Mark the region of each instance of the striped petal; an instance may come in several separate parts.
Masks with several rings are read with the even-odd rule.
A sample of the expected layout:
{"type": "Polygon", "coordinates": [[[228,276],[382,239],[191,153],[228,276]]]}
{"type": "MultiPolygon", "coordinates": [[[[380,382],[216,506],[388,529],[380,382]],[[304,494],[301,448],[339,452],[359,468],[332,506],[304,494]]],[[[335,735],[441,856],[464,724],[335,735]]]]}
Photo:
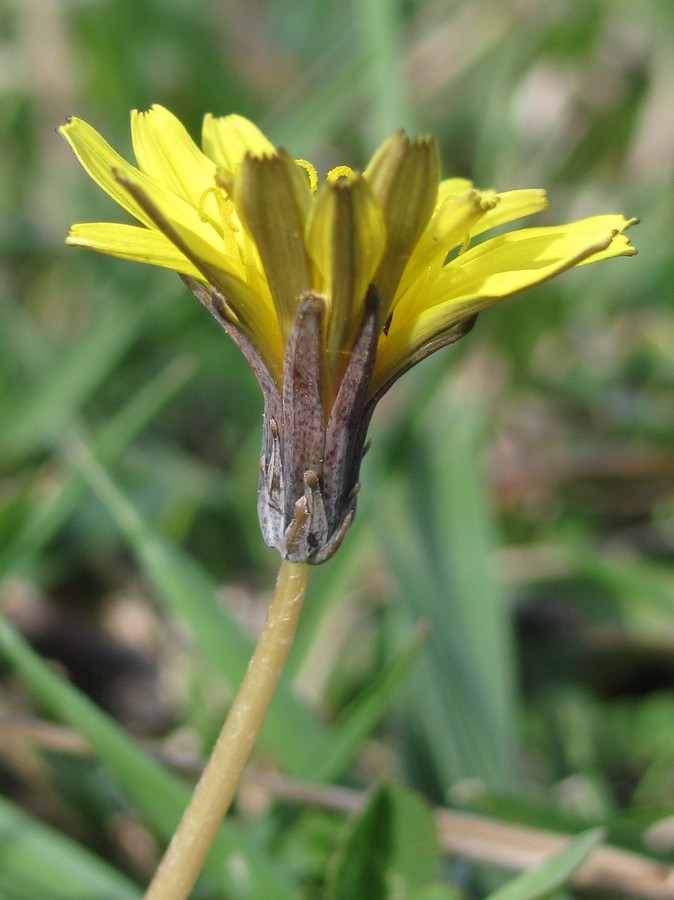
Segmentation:
{"type": "Polygon", "coordinates": [[[634,220],[627,221],[623,216],[608,215],[589,218],[565,225],[523,229],[509,232],[484,242],[451,261],[441,272],[424,304],[429,307],[446,300],[448,295],[455,296],[480,292],[486,296],[497,298],[507,296],[539,283],[582,262],[596,261],[614,256],[633,255],[635,251],[629,244],[627,236],[622,233],[634,220]]]}
{"type": "Polygon", "coordinates": [[[95,182],[124,209],[140,222],[150,228],[155,226],[145,210],[123,184],[127,181],[139,185],[147,196],[151,196],[166,218],[174,222],[181,222],[181,227],[190,231],[201,244],[211,246],[213,253],[219,245],[219,237],[212,227],[201,219],[197,209],[174,192],[127,162],[90,126],[82,120],[73,117],[60,131],[68,141],[83,167],[95,182]]]}
{"type": "Polygon", "coordinates": [[[206,266],[230,270],[233,275],[241,278],[243,269],[240,258],[233,256],[224,256],[221,236],[201,220],[196,210],[174,194],[161,194],[148,189],[146,179],[125,176],[115,173],[121,185],[136,202],[150,222],[150,227],[162,232],[192,260],[197,259],[203,272],[206,266]]]}
{"type": "Polygon", "coordinates": [[[72,225],[66,241],[68,245],[83,247],[117,257],[141,262],[166,268],[188,276],[203,280],[203,276],[195,266],[160,232],[145,227],[115,223],[84,223],[72,225]]]}
{"type": "Polygon", "coordinates": [[[68,142],[80,163],[92,179],[114,200],[133,217],[149,227],[151,222],[143,211],[122,187],[113,173],[116,171],[128,177],[141,178],[142,174],[115,151],[94,128],[84,121],[76,117],[72,117],[58,129],[68,142]]]}
{"type": "Polygon", "coordinates": [[[484,216],[498,204],[497,195],[492,192],[482,192],[471,190],[457,197],[448,196],[435,213],[424,233],[420,239],[408,264],[404,271],[398,291],[398,298],[402,297],[419,278],[426,279],[430,266],[439,271],[447,255],[452,249],[465,243],[484,216]]]}
{"type": "Polygon", "coordinates": [[[635,221],[616,215],[594,217],[562,226],[525,229],[508,233],[489,240],[458,257],[447,265],[436,279],[426,285],[427,289],[397,308],[387,337],[380,338],[373,390],[390,380],[406,361],[423,347],[481,310],[503,298],[540,284],[575,266],[612,257],[633,255],[637,253],[622,232],[635,221]]]}
{"type": "Polygon", "coordinates": [[[193,205],[197,207],[205,190],[213,186],[216,172],[216,165],[199,150],[180,121],[166,109],[156,104],[147,112],[131,111],[131,128],[133,148],[140,169],[193,205]]]}
{"type": "Polygon", "coordinates": [[[271,156],[259,157],[246,156],[234,178],[232,195],[239,218],[257,248],[275,304],[285,338],[290,334],[301,295],[312,288],[311,264],[305,248],[303,235],[311,197],[307,181],[302,172],[285,151],[280,151],[271,156]]]}
{"type": "Polygon", "coordinates": [[[403,271],[418,240],[428,224],[436,204],[440,166],[437,147],[432,139],[410,140],[403,132],[399,132],[386,141],[373,156],[364,174],[382,211],[387,238],[385,250],[374,279],[382,304],[381,316],[386,319],[403,271]]]}
{"type": "Polygon", "coordinates": [[[125,187],[143,209],[157,230],[164,234],[201,274],[201,280],[217,289],[234,312],[237,320],[254,333],[261,328],[257,344],[264,355],[272,348],[278,362],[282,355],[278,322],[272,305],[267,294],[254,291],[246,281],[246,270],[242,265],[240,259],[234,260],[221,253],[213,252],[211,247],[202,243],[179,222],[173,222],[166,218],[160,205],[156,203],[155,198],[147,195],[141,185],[127,179],[123,182],[125,187]]]}
{"type": "Polygon", "coordinates": [[[473,189],[474,185],[470,180],[464,178],[454,177],[456,178],[443,179],[438,186],[438,194],[436,202],[436,210],[440,208],[448,199],[454,199],[467,193],[473,189]]]}
{"type": "Polygon", "coordinates": [[[498,202],[492,209],[488,210],[470,231],[470,238],[475,237],[493,228],[542,211],[547,208],[547,199],[545,191],[541,189],[520,189],[497,194],[498,202]]]}
{"type": "Polygon", "coordinates": [[[333,373],[343,371],[361,318],[366,291],[374,276],[385,249],[386,233],[381,211],[365,178],[361,175],[334,182],[324,182],[315,199],[307,226],[306,240],[308,249],[322,280],[322,289],[329,295],[329,312],[326,345],[328,368],[333,373]]]}
{"type": "Polygon", "coordinates": [[[254,124],[242,116],[234,114],[217,118],[208,113],[203,120],[202,141],[203,151],[215,164],[235,171],[248,153],[254,156],[272,155],[276,152],[275,147],[254,124]]]}

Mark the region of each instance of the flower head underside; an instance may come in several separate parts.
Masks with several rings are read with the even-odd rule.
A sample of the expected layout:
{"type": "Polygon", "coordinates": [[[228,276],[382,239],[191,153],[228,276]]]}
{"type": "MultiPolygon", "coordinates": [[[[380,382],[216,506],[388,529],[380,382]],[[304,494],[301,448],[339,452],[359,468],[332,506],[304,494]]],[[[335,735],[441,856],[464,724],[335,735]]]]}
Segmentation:
{"type": "Polygon", "coordinates": [[[633,222],[620,215],[599,215],[564,225],[517,229],[483,239],[484,233],[546,208],[544,190],[480,191],[461,177],[441,180],[437,148],[432,138],[411,139],[399,131],[381,145],[361,174],[341,165],[320,181],[313,166],[273,146],[251,121],[236,115],[204,118],[201,150],[173,114],[156,105],[146,113],[132,112],[132,143],[138,166],[129,165],[88,123],[74,118],[60,128],[86,171],[138,224],[90,223],[73,225],[67,243],[177,271],[235,340],[251,364],[263,390],[266,408],[258,509],[265,539],[288,559],[320,562],[335,551],[354,513],[359,469],[369,420],[377,400],[403,372],[430,353],[464,335],[483,308],[578,265],[635,252],[623,231],[633,222]]]}

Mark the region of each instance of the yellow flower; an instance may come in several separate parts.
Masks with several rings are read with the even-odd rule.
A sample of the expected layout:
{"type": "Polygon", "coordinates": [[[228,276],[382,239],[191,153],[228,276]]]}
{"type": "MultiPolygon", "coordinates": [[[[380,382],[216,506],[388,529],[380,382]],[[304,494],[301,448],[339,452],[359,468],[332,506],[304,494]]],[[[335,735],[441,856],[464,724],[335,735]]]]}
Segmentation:
{"type": "Polygon", "coordinates": [[[437,148],[432,138],[410,139],[400,131],[382,144],[361,174],[341,165],[320,182],[313,165],[273,146],[251,121],[236,115],[204,118],[201,151],[169,111],[155,105],[147,113],[132,112],[132,140],[138,168],[125,161],[84,121],[73,118],[60,129],[88,174],[140,224],[80,223],[71,228],[67,243],[176,270],[235,340],[251,364],[264,393],[266,408],[258,508],[264,537],[288,559],[321,562],[335,551],[354,513],[359,470],[368,424],[377,400],[409,366],[467,333],[480,310],[501,299],[543,282],[572,267],[602,259],[635,253],[623,231],[633,222],[620,215],[599,215],[561,226],[518,229],[472,244],[484,232],[546,208],[543,190],[479,191],[463,178],[440,180],[437,148]]]}

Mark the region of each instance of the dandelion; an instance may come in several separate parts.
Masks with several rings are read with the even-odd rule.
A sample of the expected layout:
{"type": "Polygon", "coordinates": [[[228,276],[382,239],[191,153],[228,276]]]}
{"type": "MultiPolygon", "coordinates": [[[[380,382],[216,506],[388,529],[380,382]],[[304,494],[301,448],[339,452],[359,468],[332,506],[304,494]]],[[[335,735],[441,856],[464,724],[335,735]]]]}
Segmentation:
{"type": "Polygon", "coordinates": [[[361,174],[341,165],[320,181],[314,166],[274,147],[252,122],[237,115],[204,118],[201,151],[181,124],[168,110],[156,105],[146,113],[132,112],[131,127],[137,169],[118,155],[90,125],[73,117],[61,130],[89,175],[140,224],[81,223],[72,227],[67,243],[175,270],[233,338],[250,363],[264,393],[265,407],[258,509],[263,537],[289,561],[321,563],[336,551],[354,515],[360,466],[368,427],[376,403],[402,373],[433,352],[464,336],[483,308],[579,265],[635,252],[623,231],[633,222],[620,215],[600,215],[559,226],[517,229],[474,243],[488,231],[546,208],[544,190],[480,191],[464,178],[441,180],[438,153],[433,138],[410,139],[400,131],[382,144],[361,174]]]}
{"type": "Polygon", "coordinates": [[[163,107],[154,106],[146,113],[132,112],[131,129],[137,167],[126,162],[88,123],[74,117],[60,129],[88,174],[139,224],[93,223],[73,225],[67,243],[176,271],[237,344],[255,373],[266,401],[257,506],[264,540],[281,552],[282,561],[276,588],[253,658],[192,799],[146,894],[147,900],[182,900],[189,894],[246,765],[291,642],[305,592],[309,566],[327,560],[339,546],[354,515],[367,432],[376,403],[405,371],[432,353],[467,334],[481,309],[579,265],[635,253],[624,232],[633,221],[618,215],[600,215],[559,226],[520,228],[484,238],[488,232],[546,208],[544,190],[480,191],[462,177],[441,180],[437,146],[432,138],[411,139],[399,131],[381,145],[362,173],[340,165],[320,180],[314,165],[273,146],[254,124],[238,115],[204,118],[201,150],[178,120],[163,107]]]}

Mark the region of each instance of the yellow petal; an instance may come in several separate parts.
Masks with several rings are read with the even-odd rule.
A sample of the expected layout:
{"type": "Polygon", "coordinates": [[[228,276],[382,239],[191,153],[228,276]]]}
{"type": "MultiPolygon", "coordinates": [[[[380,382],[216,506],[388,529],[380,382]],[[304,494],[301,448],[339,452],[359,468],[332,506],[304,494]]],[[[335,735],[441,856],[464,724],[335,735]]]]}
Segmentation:
{"type": "Polygon", "coordinates": [[[445,179],[441,181],[438,187],[438,194],[436,202],[436,209],[438,209],[449,199],[453,199],[466,194],[473,189],[473,184],[470,180],[463,178],[455,177],[453,178],[445,179]]]}
{"type": "Polygon", "coordinates": [[[198,280],[205,284],[214,283],[225,297],[229,314],[248,338],[258,349],[268,369],[279,380],[282,371],[283,347],[275,317],[269,314],[270,307],[242,281],[227,270],[209,267],[207,275],[173,245],[163,233],[143,227],[116,223],[81,223],[72,226],[66,241],[68,245],[87,248],[117,257],[163,267],[198,280]]]}
{"type": "Polygon", "coordinates": [[[157,231],[140,226],[112,223],[81,223],[72,226],[66,241],[68,245],[84,247],[124,259],[133,260],[170,269],[182,274],[203,280],[202,274],[165,236],[157,231]]]}
{"type": "Polygon", "coordinates": [[[228,302],[240,321],[251,328],[261,328],[260,341],[266,337],[265,332],[269,332],[271,342],[279,333],[278,322],[268,294],[252,290],[246,282],[246,271],[240,259],[233,259],[215,251],[211,245],[205,243],[179,221],[173,221],[166,217],[162,208],[140,185],[126,178],[123,184],[149,217],[156,229],[165,235],[199,272],[202,280],[218,289],[228,302]]]}
{"type": "Polygon", "coordinates": [[[470,231],[471,238],[480,235],[486,231],[501,225],[539,212],[547,208],[547,199],[545,191],[541,189],[522,189],[498,193],[498,204],[488,211],[484,215],[470,231]]]}
{"type": "Polygon", "coordinates": [[[113,169],[128,177],[142,178],[142,174],[115,151],[94,128],[84,121],[74,116],[58,129],[68,142],[82,166],[96,183],[124,209],[143,224],[150,226],[151,222],[143,211],[124,189],[114,175],[113,169]]]}
{"type": "Polygon", "coordinates": [[[274,301],[285,338],[289,336],[301,295],[312,288],[311,264],[306,252],[303,237],[306,218],[311,198],[307,179],[289,155],[282,150],[272,156],[245,158],[234,178],[232,196],[240,220],[256,245],[274,301]]]}
{"type": "Polygon", "coordinates": [[[234,114],[217,118],[208,113],[203,120],[202,143],[204,152],[215,164],[234,170],[240,165],[247,153],[257,157],[276,153],[274,146],[254,124],[242,116],[234,114]]]}
{"type": "Polygon", "coordinates": [[[147,180],[126,177],[115,173],[120,183],[136,201],[150,221],[150,227],[157,229],[167,235],[172,242],[176,243],[176,234],[181,242],[176,244],[189,259],[198,259],[203,272],[203,263],[223,269],[229,269],[238,277],[242,275],[243,267],[239,255],[225,254],[222,236],[202,220],[195,209],[175,194],[155,191],[151,182],[148,186],[147,180]]]}
{"type": "Polygon", "coordinates": [[[402,297],[419,278],[425,278],[429,267],[433,266],[439,269],[450,251],[465,242],[483,217],[498,204],[498,196],[492,192],[481,192],[472,190],[457,197],[449,195],[441,206],[437,209],[414,251],[403,274],[397,297],[402,297]]]}
{"type": "Polygon", "coordinates": [[[193,233],[195,239],[204,247],[210,245],[212,253],[217,253],[221,245],[220,238],[214,229],[202,220],[197,209],[152,177],[145,174],[124,160],[92,127],[82,120],[73,118],[59,130],[69,143],[83,167],[97,184],[123,208],[148,228],[154,228],[152,219],[123,184],[128,181],[141,187],[145,194],[150,196],[168,220],[181,223],[181,227],[193,233]]]}
{"type": "Polygon", "coordinates": [[[582,266],[602,260],[619,256],[632,256],[637,255],[637,249],[630,244],[628,235],[622,233],[628,228],[638,223],[638,218],[632,218],[628,220],[621,216],[595,216],[582,221],[588,223],[597,223],[606,222],[606,227],[612,227],[614,233],[611,242],[606,248],[579,262],[578,266],[582,266]]]}
{"type": "Polygon", "coordinates": [[[536,284],[584,261],[595,261],[612,256],[634,254],[626,237],[620,233],[632,223],[618,214],[592,217],[565,225],[522,229],[500,235],[474,247],[450,262],[442,271],[424,305],[431,305],[446,298],[446,294],[457,295],[479,291],[489,296],[502,297],[536,284]]]}
{"type": "Polygon", "coordinates": [[[561,226],[524,229],[499,236],[485,242],[451,261],[434,280],[400,302],[396,309],[388,335],[380,339],[375,380],[377,385],[384,383],[421,347],[455,327],[458,323],[503,298],[542,283],[575,266],[615,256],[632,255],[636,252],[622,231],[635,221],[616,215],[598,216],[561,226]]]}
{"type": "Polygon", "coordinates": [[[327,340],[328,368],[333,374],[342,370],[346,361],[345,352],[349,349],[362,318],[362,309],[366,291],[373,278],[384,252],[386,233],[381,211],[363,175],[333,182],[327,181],[322,184],[315,199],[307,226],[307,247],[321,277],[323,288],[329,296],[327,340]]]}
{"type": "Polygon", "coordinates": [[[387,237],[385,251],[374,279],[382,301],[382,318],[386,318],[407,261],[419,238],[426,227],[436,204],[440,164],[436,144],[432,139],[410,140],[402,131],[387,140],[374,155],[364,174],[382,211],[387,237]]]}
{"type": "Polygon", "coordinates": [[[147,112],[131,111],[131,127],[133,147],[139,168],[197,208],[205,190],[215,184],[216,165],[199,150],[180,121],[163,107],[155,105],[147,112]]]}

